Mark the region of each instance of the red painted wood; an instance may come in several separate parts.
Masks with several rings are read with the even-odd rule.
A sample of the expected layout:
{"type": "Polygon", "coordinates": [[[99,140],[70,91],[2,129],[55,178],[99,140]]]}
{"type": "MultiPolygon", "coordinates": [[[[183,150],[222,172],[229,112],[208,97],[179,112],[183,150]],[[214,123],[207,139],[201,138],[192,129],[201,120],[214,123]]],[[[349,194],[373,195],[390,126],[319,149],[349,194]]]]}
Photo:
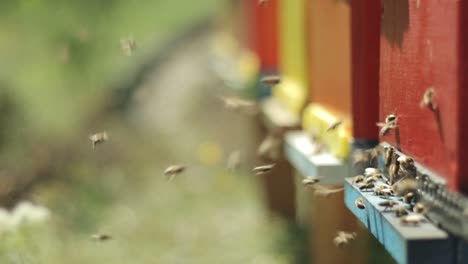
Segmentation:
{"type": "Polygon", "coordinates": [[[378,127],[375,125],[379,117],[379,64],[380,60],[379,56],[380,48],[380,26],[381,8],[380,1],[370,0],[362,0],[360,1],[352,1],[351,21],[352,25],[352,89],[352,108],[353,138],[360,140],[374,140],[378,138],[378,127]]]}
{"type": "MultiPolygon", "coordinates": [[[[459,155],[462,139],[459,135],[460,123],[460,111],[466,107],[461,105],[458,94],[461,89],[458,69],[458,65],[463,59],[458,52],[459,37],[461,25],[458,20],[460,9],[459,0],[384,0],[383,5],[381,45],[380,84],[380,119],[383,120],[388,113],[396,113],[399,117],[400,134],[402,151],[414,157],[415,159],[447,179],[449,187],[453,189],[462,189],[461,172],[460,165],[468,160],[461,160],[459,155]],[[436,91],[436,102],[440,110],[440,119],[432,112],[426,108],[420,108],[419,104],[426,89],[433,86],[436,91]]],[[[396,146],[395,134],[391,131],[390,135],[380,139],[396,146]]]]}
{"type": "Polygon", "coordinates": [[[308,4],[309,19],[308,28],[309,62],[310,68],[311,98],[313,102],[319,103],[331,110],[337,112],[342,115],[351,115],[351,46],[350,5],[347,1],[325,0],[314,0],[308,4]]]}
{"type": "Polygon", "coordinates": [[[279,29],[278,20],[278,0],[270,0],[263,4],[259,4],[258,0],[243,0],[248,3],[247,6],[248,10],[246,12],[248,21],[250,22],[248,27],[249,33],[249,46],[259,57],[261,68],[263,70],[274,70],[278,69],[278,27],[279,29]]]}

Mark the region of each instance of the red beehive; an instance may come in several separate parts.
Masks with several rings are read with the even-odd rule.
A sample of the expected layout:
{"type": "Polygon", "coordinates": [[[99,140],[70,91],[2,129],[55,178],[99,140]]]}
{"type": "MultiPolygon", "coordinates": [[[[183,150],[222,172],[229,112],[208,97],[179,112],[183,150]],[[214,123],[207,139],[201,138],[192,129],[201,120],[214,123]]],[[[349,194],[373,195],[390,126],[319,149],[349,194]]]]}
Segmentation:
{"type": "Polygon", "coordinates": [[[246,9],[247,19],[249,22],[248,31],[249,47],[258,55],[260,62],[261,70],[278,70],[278,0],[270,0],[262,4],[257,0],[245,0],[247,2],[246,9]]]}
{"type": "MultiPolygon", "coordinates": [[[[399,117],[400,143],[403,152],[414,157],[417,161],[445,178],[449,188],[468,192],[468,185],[467,166],[462,163],[468,162],[468,156],[462,152],[468,145],[468,140],[464,135],[468,128],[468,109],[464,101],[467,97],[465,73],[467,69],[465,60],[468,59],[465,49],[467,42],[466,18],[467,12],[466,1],[448,0],[444,1],[428,0],[384,0],[382,10],[380,80],[380,120],[384,120],[387,114],[394,113],[399,117]],[[434,88],[437,111],[433,112],[427,107],[419,107],[425,91],[430,87],[434,88]]],[[[389,135],[380,139],[397,147],[396,134],[392,131],[389,135]]]]}

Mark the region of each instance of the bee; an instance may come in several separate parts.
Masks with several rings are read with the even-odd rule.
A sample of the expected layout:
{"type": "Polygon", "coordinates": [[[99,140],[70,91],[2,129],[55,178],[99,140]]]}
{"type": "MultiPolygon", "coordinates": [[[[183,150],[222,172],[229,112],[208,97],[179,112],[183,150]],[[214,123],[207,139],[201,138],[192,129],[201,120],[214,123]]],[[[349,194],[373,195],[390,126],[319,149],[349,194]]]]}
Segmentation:
{"type": "Polygon", "coordinates": [[[108,141],[109,137],[107,133],[108,132],[101,132],[99,133],[94,134],[90,136],[89,135],[89,140],[90,139],[92,143],[92,147],[95,148],[97,145],[105,142],[108,141]]]}
{"type": "Polygon", "coordinates": [[[309,156],[312,156],[317,155],[323,153],[326,149],[326,145],[322,142],[315,141],[313,150],[309,153],[309,156]]]}
{"type": "Polygon", "coordinates": [[[382,177],[382,171],[380,169],[374,168],[368,167],[370,168],[366,168],[364,172],[364,176],[368,177],[372,177],[375,176],[382,177]]]}
{"type": "Polygon", "coordinates": [[[428,107],[432,112],[436,111],[437,107],[434,101],[434,97],[435,93],[433,87],[430,87],[424,92],[423,97],[420,103],[420,107],[422,108],[424,107],[428,107]]]}
{"type": "Polygon", "coordinates": [[[366,178],[362,175],[358,175],[352,178],[354,179],[352,180],[353,184],[356,184],[364,181],[365,179],[366,178]]]}
{"type": "Polygon", "coordinates": [[[127,56],[131,56],[136,49],[137,48],[136,43],[136,42],[131,35],[130,37],[124,38],[123,38],[120,40],[121,48],[123,51],[127,56]]]}
{"type": "Polygon", "coordinates": [[[343,121],[344,120],[340,120],[336,121],[331,124],[330,125],[326,130],[326,132],[334,131],[335,130],[341,125],[342,125],[343,121]]]}
{"type": "Polygon", "coordinates": [[[403,202],[407,203],[411,203],[415,197],[415,194],[412,192],[408,192],[408,193],[404,195],[403,200],[403,202]]]}
{"type": "Polygon", "coordinates": [[[321,177],[308,176],[307,178],[306,176],[306,178],[302,180],[302,184],[305,186],[310,186],[314,185],[319,182],[321,177]]]}
{"type": "Polygon", "coordinates": [[[394,191],[390,188],[388,188],[385,186],[380,186],[374,190],[374,194],[379,196],[383,196],[387,197],[392,196],[394,195],[394,191]]]}
{"type": "Polygon", "coordinates": [[[91,239],[95,241],[102,241],[100,242],[111,240],[112,238],[111,236],[107,234],[98,233],[96,234],[91,235],[91,239]]]}
{"type": "Polygon", "coordinates": [[[339,193],[337,192],[341,192],[345,189],[343,188],[330,189],[323,186],[317,185],[315,187],[314,195],[320,197],[327,197],[332,194],[339,193]]]}
{"type": "Polygon", "coordinates": [[[393,207],[393,212],[394,212],[396,217],[401,217],[407,215],[408,215],[408,211],[406,207],[402,205],[398,205],[393,207]]]}
{"type": "Polygon", "coordinates": [[[341,248],[347,245],[352,241],[354,241],[357,236],[358,235],[354,232],[350,233],[342,231],[338,231],[336,236],[333,241],[335,245],[336,246],[341,248]]]}
{"type": "Polygon", "coordinates": [[[276,136],[272,134],[270,134],[262,141],[257,150],[257,155],[262,158],[273,160],[275,160],[279,159],[280,155],[280,150],[282,142],[281,137],[276,136]]]}
{"type": "Polygon", "coordinates": [[[281,82],[281,78],[278,76],[273,75],[269,76],[266,76],[262,78],[261,78],[260,82],[264,84],[269,86],[273,86],[279,84],[281,82]]]}
{"type": "Polygon", "coordinates": [[[398,126],[397,123],[398,119],[396,115],[392,114],[390,114],[385,118],[385,122],[384,123],[380,122],[379,121],[376,125],[380,127],[381,127],[380,134],[382,137],[387,135],[389,131],[397,127],[398,126]]]}
{"type": "Polygon", "coordinates": [[[393,153],[392,159],[392,163],[391,163],[389,168],[388,171],[390,179],[390,182],[394,182],[399,178],[399,174],[400,166],[398,159],[398,155],[395,153],[393,153]]]}
{"type": "Polygon", "coordinates": [[[164,172],[164,176],[165,174],[168,178],[168,181],[172,180],[175,176],[185,171],[186,167],[183,165],[170,165],[172,166],[167,167],[165,171],[164,172]]]}
{"type": "Polygon", "coordinates": [[[256,102],[249,100],[243,99],[238,97],[234,97],[220,96],[219,98],[222,100],[226,109],[230,109],[236,111],[240,111],[247,114],[254,114],[258,113],[258,111],[256,102]]]}
{"type": "Polygon", "coordinates": [[[261,5],[265,4],[269,1],[267,0],[258,0],[258,3],[261,5]]]}
{"type": "Polygon", "coordinates": [[[230,170],[235,170],[239,168],[241,161],[241,152],[239,151],[234,151],[229,154],[229,155],[226,162],[226,168],[230,170]]]}
{"type": "Polygon", "coordinates": [[[269,172],[274,168],[276,164],[272,163],[274,164],[262,165],[264,166],[258,166],[253,169],[253,173],[254,171],[256,175],[260,175],[265,174],[269,172]]]}
{"type": "Polygon", "coordinates": [[[397,160],[399,163],[400,169],[399,167],[400,174],[402,174],[404,176],[409,176],[411,177],[416,176],[416,168],[414,164],[414,160],[410,157],[406,156],[400,156],[397,160]]]}
{"type": "Polygon", "coordinates": [[[401,223],[404,224],[408,224],[417,225],[425,220],[423,216],[419,214],[414,214],[410,215],[407,215],[401,218],[401,223]]]}
{"type": "Polygon", "coordinates": [[[384,200],[386,201],[379,202],[378,205],[384,207],[384,211],[386,211],[388,209],[392,209],[395,205],[399,204],[397,202],[390,200],[384,200]]]}
{"type": "Polygon", "coordinates": [[[360,209],[364,209],[366,208],[362,198],[357,198],[355,201],[355,206],[360,209]]]}
{"type": "Polygon", "coordinates": [[[420,203],[416,203],[413,207],[413,212],[420,214],[422,214],[426,212],[426,208],[425,208],[424,204],[420,203]]]}
{"type": "Polygon", "coordinates": [[[352,153],[353,164],[354,166],[360,163],[365,163],[367,164],[370,160],[370,156],[368,152],[361,150],[357,150],[352,153]]]}
{"type": "Polygon", "coordinates": [[[395,192],[397,196],[404,196],[411,192],[414,194],[416,194],[418,189],[419,189],[419,182],[413,179],[403,179],[399,181],[392,185],[392,188],[395,192]]]}
{"type": "Polygon", "coordinates": [[[375,187],[374,183],[362,183],[357,187],[362,191],[371,189],[375,187]]]}
{"type": "Polygon", "coordinates": [[[393,148],[389,146],[385,146],[384,148],[385,152],[385,157],[384,164],[385,162],[385,167],[389,167],[391,163],[393,158],[394,150],[393,148]]]}

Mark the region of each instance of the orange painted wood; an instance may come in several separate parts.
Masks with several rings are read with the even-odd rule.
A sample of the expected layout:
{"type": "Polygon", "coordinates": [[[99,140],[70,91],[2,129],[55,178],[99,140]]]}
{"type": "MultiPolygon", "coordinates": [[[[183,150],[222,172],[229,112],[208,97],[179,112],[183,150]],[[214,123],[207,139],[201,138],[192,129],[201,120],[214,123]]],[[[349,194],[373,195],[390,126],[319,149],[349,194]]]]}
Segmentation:
{"type": "Polygon", "coordinates": [[[376,140],[378,137],[378,127],[375,125],[378,121],[379,115],[378,111],[379,107],[379,84],[380,28],[381,6],[380,1],[370,0],[362,0],[358,1],[352,1],[352,12],[351,16],[352,26],[352,110],[353,135],[354,139],[361,140],[376,140]]]}
{"type": "Polygon", "coordinates": [[[347,115],[351,115],[351,47],[350,2],[342,0],[314,0],[309,2],[308,11],[308,32],[310,71],[309,70],[311,100],[321,104],[333,111],[337,111],[341,114],[347,115]]]}
{"type": "MultiPolygon", "coordinates": [[[[461,151],[467,144],[467,138],[461,133],[466,131],[467,108],[463,100],[466,96],[466,74],[465,60],[468,59],[461,44],[466,45],[466,23],[459,17],[464,17],[467,13],[463,6],[462,1],[452,0],[439,1],[435,0],[383,0],[381,47],[380,80],[380,119],[383,120],[387,114],[394,113],[399,116],[401,147],[403,152],[412,156],[418,161],[447,179],[449,188],[468,191],[467,170],[468,156],[461,151]],[[434,87],[439,114],[435,114],[426,108],[420,108],[420,102],[424,93],[430,87],[434,87]]],[[[396,146],[396,138],[393,131],[390,135],[380,139],[396,146]]]]}

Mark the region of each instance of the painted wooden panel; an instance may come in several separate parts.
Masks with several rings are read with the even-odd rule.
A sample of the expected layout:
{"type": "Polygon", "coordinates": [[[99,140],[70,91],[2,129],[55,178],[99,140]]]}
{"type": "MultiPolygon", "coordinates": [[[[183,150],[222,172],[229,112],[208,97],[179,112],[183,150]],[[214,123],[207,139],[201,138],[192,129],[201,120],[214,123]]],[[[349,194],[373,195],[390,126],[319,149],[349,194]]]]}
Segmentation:
{"type": "Polygon", "coordinates": [[[280,54],[279,58],[280,72],[283,78],[281,84],[276,87],[273,91],[274,96],[290,108],[291,111],[299,115],[307,99],[308,90],[306,44],[306,0],[279,0],[278,10],[279,14],[279,50],[280,54]]]}
{"type": "MultiPolygon", "coordinates": [[[[462,1],[452,0],[441,1],[435,0],[384,0],[382,9],[380,83],[380,120],[384,119],[387,114],[394,113],[399,116],[400,140],[402,151],[412,156],[422,164],[442,175],[447,179],[449,187],[453,189],[461,189],[461,171],[460,149],[462,140],[459,129],[460,110],[465,107],[460,104],[459,90],[462,90],[459,81],[459,63],[464,60],[460,55],[458,47],[460,32],[460,28],[464,26],[459,23],[460,5],[462,1]],[[424,93],[431,86],[435,92],[435,101],[439,110],[436,114],[427,108],[421,108],[420,103],[424,93]]],[[[395,135],[392,131],[388,136],[380,139],[397,146],[395,135]]]]}
{"type": "Polygon", "coordinates": [[[250,46],[259,58],[261,69],[263,71],[273,71],[278,69],[278,12],[278,0],[270,0],[263,4],[259,4],[259,0],[242,0],[248,2],[248,21],[250,21],[249,28],[249,36],[250,46]]]}
{"type": "Polygon", "coordinates": [[[368,140],[376,140],[378,137],[378,127],[375,125],[378,121],[379,93],[378,89],[379,85],[379,76],[380,28],[381,6],[380,1],[370,0],[362,0],[360,1],[352,1],[351,17],[352,29],[351,44],[352,50],[352,122],[353,126],[352,133],[355,140],[363,141],[368,140]]]}
{"type": "Polygon", "coordinates": [[[351,112],[351,46],[350,5],[348,1],[340,0],[312,0],[308,8],[310,13],[308,27],[309,34],[308,35],[310,69],[309,74],[311,86],[311,95],[312,101],[323,105],[331,110],[337,111],[339,114],[349,116],[351,112]]]}

